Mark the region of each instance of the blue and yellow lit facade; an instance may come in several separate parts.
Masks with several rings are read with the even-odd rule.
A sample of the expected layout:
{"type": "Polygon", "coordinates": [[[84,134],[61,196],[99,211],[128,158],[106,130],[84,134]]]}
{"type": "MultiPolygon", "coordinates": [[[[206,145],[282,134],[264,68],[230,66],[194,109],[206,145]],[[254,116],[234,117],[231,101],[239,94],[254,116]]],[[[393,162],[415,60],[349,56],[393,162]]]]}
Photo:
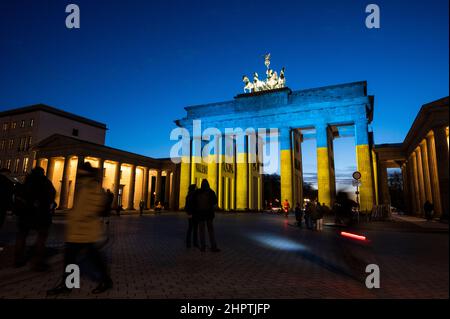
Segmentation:
{"type": "Polygon", "coordinates": [[[336,189],[333,143],[334,138],[354,135],[355,143],[357,169],[362,173],[359,198],[361,210],[371,211],[377,196],[374,186],[374,162],[369,128],[373,114],[373,97],[367,95],[367,83],[363,81],[304,90],[292,91],[287,88],[238,95],[230,101],[186,107],[187,116],[175,122],[179,126],[189,130],[193,142],[193,120],[201,120],[202,129],[217,128],[224,142],[227,128],[253,129],[253,132],[245,135],[245,142],[234,144],[232,152],[228,152],[223,145],[219,147],[217,153],[208,155],[219,159],[215,163],[201,163],[206,160],[194,155],[195,146],[191,148],[191,154],[185,156],[185,163],[181,164],[179,206],[183,209],[189,183],[199,184],[203,178],[207,178],[213,188],[218,194],[220,208],[226,210],[237,210],[241,211],[262,209],[263,197],[262,182],[263,174],[261,157],[257,156],[263,151],[260,146],[255,153],[249,150],[252,138],[261,139],[259,128],[278,130],[278,170],[281,182],[281,201],[287,199],[293,208],[297,202],[303,204],[302,186],[303,182],[301,146],[304,139],[315,139],[317,147],[318,201],[332,207],[335,199],[336,189]],[[258,160],[252,160],[251,156],[256,156],[258,160]]]}

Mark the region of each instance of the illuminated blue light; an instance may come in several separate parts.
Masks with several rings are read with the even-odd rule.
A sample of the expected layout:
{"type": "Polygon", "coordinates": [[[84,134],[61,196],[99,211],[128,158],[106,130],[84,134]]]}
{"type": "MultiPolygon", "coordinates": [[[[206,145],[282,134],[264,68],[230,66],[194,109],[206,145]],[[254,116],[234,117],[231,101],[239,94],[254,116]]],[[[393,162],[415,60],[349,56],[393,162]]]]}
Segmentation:
{"type": "Polygon", "coordinates": [[[295,241],[278,236],[269,234],[250,234],[250,238],[266,246],[271,248],[292,251],[302,251],[307,250],[307,247],[295,241]]]}

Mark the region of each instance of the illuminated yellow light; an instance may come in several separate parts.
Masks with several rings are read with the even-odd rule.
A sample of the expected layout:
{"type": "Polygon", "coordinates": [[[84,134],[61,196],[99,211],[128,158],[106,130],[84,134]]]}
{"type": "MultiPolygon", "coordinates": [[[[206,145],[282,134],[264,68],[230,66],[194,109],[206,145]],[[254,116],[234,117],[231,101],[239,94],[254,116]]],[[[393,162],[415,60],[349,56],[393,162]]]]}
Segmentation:
{"type": "Polygon", "coordinates": [[[331,207],[331,183],[330,168],[328,148],[326,147],[317,148],[317,172],[318,194],[318,199],[320,203],[325,203],[326,206],[331,207]]]}
{"type": "Polygon", "coordinates": [[[191,182],[190,173],[190,169],[189,157],[184,157],[180,165],[181,166],[180,175],[180,179],[179,200],[179,207],[180,209],[184,209],[185,205],[185,200],[188,192],[188,188],[191,182]]]}
{"type": "Polygon", "coordinates": [[[371,167],[370,154],[369,145],[356,145],[357,168],[361,175],[361,185],[359,188],[360,195],[359,199],[360,203],[360,211],[371,211],[374,205],[373,184],[372,168],[371,167]]]}
{"type": "Polygon", "coordinates": [[[237,177],[236,184],[236,210],[246,210],[248,207],[248,165],[247,161],[248,157],[247,153],[238,153],[237,156],[237,166],[236,179],[237,177]]]}
{"type": "Polygon", "coordinates": [[[292,158],[292,150],[280,150],[280,175],[281,193],[281,197],[280,201],[283,202],[286,198],[289,202],[292,208],[294,204],[293,202],[292,169],[292,164],[291,166],[292,158]]]}

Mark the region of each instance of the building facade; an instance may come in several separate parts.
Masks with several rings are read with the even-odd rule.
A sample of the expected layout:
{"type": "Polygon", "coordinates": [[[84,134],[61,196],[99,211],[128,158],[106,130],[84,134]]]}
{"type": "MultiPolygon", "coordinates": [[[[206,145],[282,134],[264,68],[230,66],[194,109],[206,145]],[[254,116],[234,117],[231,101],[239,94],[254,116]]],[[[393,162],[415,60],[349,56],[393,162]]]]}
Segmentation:
{"type": "Polygon", "coordinates": [[[100,170],[100,177],[103,188],[111,191],[114,195],[113,208],[120,206],[127,210],[137,209],[143,200],[145,209],[150,208],[160,201],[166,208],[177,209],[178,199],[177,195],[179,182],[178,166],[169,159],[156,159],[105,146],[106,125],[89,119],[42,104],[5,111],[0,113],[0,144],[1,148],[0,167],[10,170],[10,177],[21,183],[31,168],[38,166],[42,167],[56,189],[56,202],[59,209],[70,209],[73,205],[73,201],[76,191],[76,175],[77,169],[82,163],[87,162],[100,170]]]}
{"type": "Polygon", "coordinates": [[[38,104],[0,112],[0,168],[5,168],[10,170],[12,177],[22,182],[27,172],[31,169],[35,155],[32,150],[32,146],[35,145],[44,139],[54,134],[59,134],[67,136],[71,136],[103,145],[105,141],[106,128],[105,124],[70,113],[42,104],[38,104]]]}
{"type": "Polygon", "coordinates": [[[407,210],[410,215],[424,216],[424,203],[428,201],[434,204],[435,216],[448,220],[449,210],[449,106],[449,97],[445,97],[422,106],[413,123],[403,143],[375,145],[375,151],[377,159],[380,201],[385,204],[390,204],[387,168],[401,168],[403,183],[403,192],[407,210]]]}
{"type": "MultiPolygon", "coordinates": [[[[186,107],[187,116],[175,122],[178,126],[187,130],[190,136],[190,153],[183,155],[180,176],[180,208],[184,207],[188,185],[194,183],[198,184],[206,177],[219,198],[219,208],[226,210],[258,210],[262,208],[262,177],[260,167],[262,162],[250,161],[249,143],[251,139],[259,140],[260,129],[268,130],[273,128],[277,130],[279,145],[279,170],[281,182],[281,200],[287,199],[292,207],[297,203],[303,203],[302,185],[303,181],[301,157],[301,143],[307,139],[315,139],[317,144],[318,190],[318,200],[330,207],[334,204],[336,189],[333,144],[335,138],[346,136],[355,136],[357,170],[361,172],[360,206],[363,211],[370,211],[376,202],[376,190],[374,176],[374,165],[371,133],[369,129],[373,114],[373,96],[367,96],[367,83],[364,81],[296,91],[285,88],[241,94],[230,101],[186,107]],[[249,128],[254,128],[257,132],[245,135],[245,143],[235,144],[231,153],[221,145],[217,148],[217,152],[209,155],[219,160],[206,163],[204,158],[197,158],[195,148],[204,146],[194,142],[202,137],[194,129],[194,121],[200,121],[203,129],[216,128],[221,141],[236,138],[235,134],[226,132],[228,128],[240,128],[247,133],[249,128]]],[[[258,154],[263,149],[257,149],[258,154]]]]}
{"type": "Polygon", "coordinates": [[[55,134],[37,144],[33,149],[36,154],[35,165],[44,168],[47,176],[52,182],[56,189],[57,193],[56,201],[60,209],[68,209],[72,207],[76,189],[76,170],[83,162],[88,162],[94,167],[100,169],[100,177],[103,188],[110,191],[114,194],[113,209],[120,205],[126,210],[131,210],[139,208],[140,200],[144,201],[144,208],[150,208],[157,202],[161,202],[168,208],[175,209],[177,205],[178,177],[177,165],[169,159],[155,159],[71,137],[55,134]]]}

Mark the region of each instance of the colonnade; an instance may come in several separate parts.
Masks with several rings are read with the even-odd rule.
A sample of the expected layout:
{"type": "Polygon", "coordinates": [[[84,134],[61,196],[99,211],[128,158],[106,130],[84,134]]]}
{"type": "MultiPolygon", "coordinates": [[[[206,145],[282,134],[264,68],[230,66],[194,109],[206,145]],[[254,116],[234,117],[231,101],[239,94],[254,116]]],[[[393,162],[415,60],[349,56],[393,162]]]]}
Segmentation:
{"type": "MultiPolygon", "coordinates": [[[[281,198],[283,200],[287,199],[292,204],[298,203],[302,204],[303,200],[302,187],[302,180],[301,145],[303,138],[301,133],[301,129],[296,129],[280,128],[280,156],[281,198]]],[[[317,172],[318,202],[332,208],[335,201],[336,191],[336,183],[334,159],[333,138],[334,140],[332,125],[325,123],[319,123],[314,126],[315,130],[317,161],[317,172]]],[[[353,124],[355,140],[357,169],[361,174],[359,193],[359,202],[361,211],[371,211],[375,203],[374,172],[371,149],[369,142],[368,124],[366,118],[353,124]]]]}
{"type": "Polygon", "coordinates": [[[70,209],[73,205],[73,201],[76,190],[76,173],[81,164],[88,161],[93,167],[98,168],[100,174],[99,178],[103,188],[111,191],[114,195],[112,207],[114,209],[121,205],[123,209],[128,210],[138,209],[141,201],[144,201],[144,209],[150,208],[150,204],[154,204],[160,201],[171,209],[175,208],[175,201],[174,190],[175,184],[173,171],[168,169],[156,169],[124,162],[108,160],[103,158],[75,155],[48,157],[47,158],[41,157],[37,159],[35,165],[44,168],[46,175],[53,184],[57,191],[56,202],[59,209],[70,209]],[[162,194],[162,186],[164,178],[164,194],[162,194]]]}
{"type": "MultiPolygon", "coordinates": [[[[401,165],[405,200],[408,210],[418,216],[423,216],[424,212],[423,206],[427,200],[434,205],[435,216],[448,215],[448,193],[449,171],[448,172],[449,158],[448,127],[438,127],[430,130],[422,140],[407,154],[406,159],[401,165]]],[[[387,182],[382,185],[387,188],[387,182]]]]}
{"type": "MultiPolygon", "coordinates": [[[[261,163],[254,163],[250,158],[254,153],[248,151],[248,136],[244,143],[238,144],[233,154],[231,163],[224,162],[227,152],[223,152],[218,155],[209,155],[213,158],[216,157],[217,161],[212,163],[203,163],[201,157],[193,155],[196,150],[191,140],[191,154],[182,157],[180,179],[180,208],[184,207],[188,188],[190,184],[200,185],[202,179],[208,179],[212,189],[218,194],[219,202],[219,208],[226,210],[258,210],[262,209],[263,196],[262,175],[260,171],[261,163]]],[[[293,208],[296,203],[303,204],[303,180],[301,146],[303,138],[301,129],[282,127],[277,130],[280,148],[279,159],[280,167],[281,201],[287,199],[293,208]]],[[[336,192],[332,125],[325,122],[314,125],[317,144],[317,160],[318,200],[331,208],[334,203],[336,192]]],[[[371,211],[375,202],[374,176],[372,154],[369,144],[368,122],[366,118],[353,123],[355,140],[357,169],[361,174],[361,183],[359,191],[360,207],[361,211],[371,211]]]]}
{"type": "Polygon", "coordinates": [[[226,211],[235,210],[241,211],[252,210],[262,210],[263,177],[260,171],[261,165],[258,161],[256,152],[248,149],[252,146],[251,139],[258,139],[257,135],[243,137],[242,143],[236,143],[233,137],[222,135],[224,136],[216,136],[214,140],[217,141],[217,145],[212,154],[209,154],[206,161],[200,156],[201,152],[196,151],[196,147],[200,147],[195,142],[195,138],[191,140],[191,154],[181,157],[179,206],[182,210],[185,205],[185,199],[188,191],[189,185],[194,184],[198,187],[201,187],[202,180],[207,179],[212,190],[216,193],[218,200],[218,208],[226,211]],[[232,149],[225,149],[227,139],[232,140],[232,149]],[[218,145],[220,140],[223,145],[218,145]]]}

